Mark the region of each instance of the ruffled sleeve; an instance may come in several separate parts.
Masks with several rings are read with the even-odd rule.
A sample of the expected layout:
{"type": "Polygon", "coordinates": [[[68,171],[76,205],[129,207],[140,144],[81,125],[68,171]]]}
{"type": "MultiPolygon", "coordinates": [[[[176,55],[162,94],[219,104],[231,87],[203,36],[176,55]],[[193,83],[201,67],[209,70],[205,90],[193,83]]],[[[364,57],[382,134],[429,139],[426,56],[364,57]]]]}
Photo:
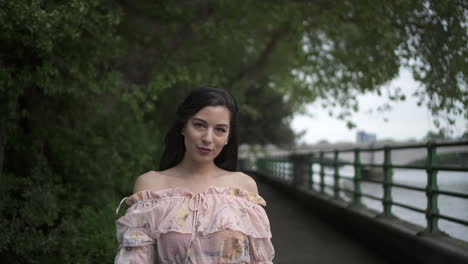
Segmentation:
{"type": "MultiPolygon", "coordinates": [[[[246,199],[256,204],[247,210],[251,211],[251,216],[249,221],[252,230],[256,230],[257,232],[250,233],[248,237],[249,243],[250,264],[273,264],[273,260],[275,255],[275,251],[271,239],[272,235],[271,234],[270,225],[268,217],[263,207],[266,206],[266,202],[260,195],[247,192],[245,192],[246,199]]],[[[246,226],[250,226],[247,223],[246,226]]]]}
{"type": "Polygon", "coordinates": [[[263,207],[266,206],[266,202],[260,195],[248,192],[236,188],[232,188],[223,193],[234,198],[224,200],[222,196],[211,197],[208,207],[211,209],[207,217],[202,222],[199,230],[206,234],[211,234],[226,230],[237,231],[247,235],[248,247],[250,258],[250,263],[255,264],[271,264],[275,255],[275,251],[271,241],[272,236],[268,217],[263,207]]]}
{"type": "Polygon", "coordinates": [[[116,221],[117,240],[119,244],[119,248],[115,260],[114,264],[145,263],[155,263],[156,258],[156,254],[154,245],[156,241],[150,231],[150,227],[148,215],[143,208],[137,208],[137,204],[132,207],[124,215],[116,221]]]}
{"type": "Polygon", "coordinates": [[[274,263],[272,261],[275,255],[275,252],[270,238],[259,238],[249,237],[249,245],[251,261],[250,263],[255,264],[270,264],[274,263]]]}
{"type": "Polygon", "coordinates": [[[257,214],[262,221],[261,226],[254,226],[261,224],[253,222],[254,228],[258,230],[260,229],[265,230],[262,235],[254,236],[250,235],[248,238],[249,242],[249,252],[252,264],[272,264],[273,259],[275,255],[274,247],[271,242],[271,234],[269,221],[265,211],[261,206],[258,205],[254,207],[257,214]]]}

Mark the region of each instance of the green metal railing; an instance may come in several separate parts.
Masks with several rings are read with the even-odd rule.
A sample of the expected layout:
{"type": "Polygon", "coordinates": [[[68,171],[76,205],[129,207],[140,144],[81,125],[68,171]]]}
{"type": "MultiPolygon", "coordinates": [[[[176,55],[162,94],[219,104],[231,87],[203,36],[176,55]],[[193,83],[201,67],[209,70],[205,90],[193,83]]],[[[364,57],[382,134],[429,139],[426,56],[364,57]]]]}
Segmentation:
{"type": "Polygon", "coordinates": [[[380,201],[382,205],[381,217],[392,217],[392,206],[397,206],[425,214],[426,220],[426,227],[423,233],[434,234],[440,232],[438,222],[441,219],[468,226],[468,219],[460,219],[439,213],[438,200],[439,194],[459,198],[468,199],[468,194],[446,190],[440,190],[438,186],[437,175],[439,171],[445,171],[468,172],[467,164],[460,166],[450,166],[437,163],[437,148],[444,147],[453,147],[468,146],[468,141],[459,141],[457,142],[446,142],[442,143],[430,142],[426,144],[418,144],[391,146],[318,151],[302,155],[307,158],[299,160],[308,164],[298,164],[298,160],[290,156],[261,158],[257,160],[257,170],[261,173],[275,178],[281,182],[296,188],[300,188],[300,186],[294,186],[295,177],[304,177],[300,175],[295,175],[295,166],[304,166],[308,168],[308,172],[306,176],[308,183],[302,186],[306,186],[309,191],[314,190],[315,185],[319,194],[328,195],[326,189],[331,190],[333,198],[340,199],[340,191],[351,195],[350,205],[359,207],[363,206],[362,197],[380,201]],[[392,164],[392,152],[396,150],[416,149],[425,148],[427,152],[426,165],[406,165],[392,164]],[[426,171],[427,175],[426,188],[393,182],[393,171],[395,169],[421,169],[426,171]],[[401,188],[425,193],[427,197],[427,205],[425,209],[418,208],[412,205],[394,201],[392,197],[392,187],[401,188]],[[382,150],[384,155],[383,164],[367,163],[361,163],[361,152],[377,152],[382,150]],[[380,197],[362,192],[361,185],[364,181],[379,184],[383,187],[383,195],[380,197]],[[372,179],[363,177],[363,168],[380,168],[383,175],[383,180],[372,179]],[[350,165],[354,167],[354,175],[350,177],[341,176],[339,168],[345,165],[350,165]],[[351,162],[340,161],[340,153],[352,153],[355,161],[351,162]],[[353,190],[339,186],[341,180],[351,181],[353,185],[353,190]],[[318,183],[314,182],[314,173],[318,173],[320,179],[318,183]],[[325,182],[325,177],[332,177],[333,185],[325,182]],[[317,164],[321,167],[318,172],[313,170],[313,164],[317,164]],[[333,173],[326,173],[325,167],[333,167],[333,173]],[[332,154],[333,158],[326,158],[326,154],[332,154]]]}

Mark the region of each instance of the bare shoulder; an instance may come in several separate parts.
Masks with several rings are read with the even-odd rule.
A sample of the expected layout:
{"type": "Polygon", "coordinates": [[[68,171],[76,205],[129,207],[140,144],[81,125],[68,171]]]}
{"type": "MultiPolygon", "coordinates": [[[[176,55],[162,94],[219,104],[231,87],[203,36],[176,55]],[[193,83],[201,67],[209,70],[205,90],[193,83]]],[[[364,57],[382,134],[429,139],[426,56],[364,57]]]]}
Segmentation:
{"type": "Polygon", "coordinates": [[[246,190],[246,191],[258,194],[258,188],[256,183],[254,179],[250,176],[242,172],[235,172],[233,173],[234,175],[232,176],[236,177],[236,181],[238,185],[241,189],[246,190]]]}
{"type": "Polygon", "coordinates": [[[136,180],[134,185],[133,192],[134,193],[145,190],[157,190],[162,188],[163,186],[164,181],[163,179],[164,175],[156,171],[150,171],[140,175],[136,180]]]}

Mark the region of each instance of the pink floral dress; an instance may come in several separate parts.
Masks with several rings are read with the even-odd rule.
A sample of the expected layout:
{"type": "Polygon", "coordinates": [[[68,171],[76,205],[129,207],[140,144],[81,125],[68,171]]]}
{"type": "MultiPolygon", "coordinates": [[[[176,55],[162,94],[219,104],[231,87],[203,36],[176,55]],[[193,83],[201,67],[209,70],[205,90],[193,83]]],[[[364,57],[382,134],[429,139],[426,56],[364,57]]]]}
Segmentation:
{"type": "Polygon", "coordinates": [[[127,198],[126,203],[130,206],[125,215],[116,221],[117,233],[117,239],[120,245],[119,250],[116,256],[115,263],[150,263],[173,264],[248,263],[271,264],[274,256],[274,249],[271,242],[271,232],[268,218],[262,206],[267,206],[262,196],[232,187],[218,187],[212,186],[204,192],[195,194],[184,188],[179,187],[155,191],[140,191],[127,198]],[[157,245],[157,253],[154,245],[157,245]]]}

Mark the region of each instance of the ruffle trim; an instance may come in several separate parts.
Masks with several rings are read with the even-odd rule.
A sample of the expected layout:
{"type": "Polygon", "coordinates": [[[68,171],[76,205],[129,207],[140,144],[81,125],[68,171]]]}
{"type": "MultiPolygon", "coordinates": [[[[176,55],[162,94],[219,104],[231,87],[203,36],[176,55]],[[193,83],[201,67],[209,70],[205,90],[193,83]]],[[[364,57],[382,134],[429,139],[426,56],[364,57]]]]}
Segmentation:
{"type": "MultiPolygon", "coordinates": [[[[260,205],[266,203],[260,196],[232,187],[211,187],[203,194],[206,200],[206,207],[200,206],[198,210],[199,218],[198,216],[199,226],[196,232],[201,232],[205,235],[220,231],[229,230],[238,231],[255,238],[271,238],[271,234],[269,221],[265,211],[260,205]]],[[[123,216],[116,221],[118,230],[126,227],[135,228],[144,228],[152,237],[157,238],[162,234],[169,232],[192,233],[193,220],[191,216],[193,212],[188,208],[189,198],[194,197],[193,193],[184,188],[173,188],[155,192],[151,191],[141,191],[129,197],[130,203],[133,207],[123,216]]]]}
{"type": "MultiPolygon", "coordinates": [[[[140,191],[128,197],[125,202],[130,206],[136,203],[141,202],[145,202],[160,199],[175,198],[186,197],[191,198],[197,194],[192,192],[188,189],[183,187],[174,187],[156,191],[146,190],[140,191]]],[[[226,187],[210,186],[205,192],[201,192],[205,195],[224,195],[242,198],[259,205],[266,206],[266,201],[258,194],[254,193],[235,187],[226,187]]]]}
{"type": "MultiPolygon", "coordinates": [[[[190,236],[191,233],[186,230],[182,230],[178,228],[173,228],[161,230],[155,230],[153,237],[145,233],[149,231],[144,231],[140,228],[134,228],[118,222],[117,227],[117,240],[120,244],[121,247],[133,247],[144,246],[156,243],[156,242],[161,234],[165,234],[169,232],[174,232],[190,236]]],[[[204,230],[198,230],[197,232],[201,233],[203,237],[204,236],[208,236],[213,234],[217,232],[228,231],[232,231],[239,232],[250,237],[257,239],[271,239],[271,232],[264,230],[256,230],[253,232],[244,228],[234,227],[229,228],[220,229],[204,230]]]]}

